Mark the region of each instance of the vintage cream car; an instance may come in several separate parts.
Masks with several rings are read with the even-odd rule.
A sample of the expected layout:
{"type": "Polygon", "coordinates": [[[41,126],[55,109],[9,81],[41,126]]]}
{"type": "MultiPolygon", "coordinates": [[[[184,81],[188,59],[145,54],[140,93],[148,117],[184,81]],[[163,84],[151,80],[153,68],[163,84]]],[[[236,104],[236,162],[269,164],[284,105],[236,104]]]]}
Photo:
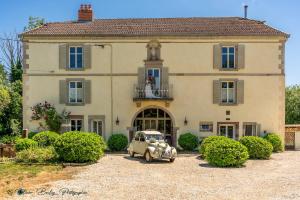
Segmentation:
{"type": "Polygon", "coordinates": [[[168,145],[170,144],[166,143],[163,139],[162,133],[161,133],[157,131],[138,131],[130,144],[127,150],[131,157],[134,157],[135,154],[139,154],[145,156],[145,158],[147,162],[151,162],[153,158],[158,159],[168,159],[171,161],[169,162],[174,162],[176,155],[177,157],[177,152],[175,148],[168,145]]]}

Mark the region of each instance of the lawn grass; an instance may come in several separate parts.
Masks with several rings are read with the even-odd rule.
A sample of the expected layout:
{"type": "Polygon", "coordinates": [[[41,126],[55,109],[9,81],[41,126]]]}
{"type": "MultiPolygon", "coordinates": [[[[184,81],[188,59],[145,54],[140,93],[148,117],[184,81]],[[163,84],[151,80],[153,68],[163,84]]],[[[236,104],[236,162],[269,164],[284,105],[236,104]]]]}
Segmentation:
{"type": "Polygon", "coordinates": [[[48,164],[50,165],[37,165],[33,164],[31,165],[21,164],[13,162],[8,162],[0,164],[0,197],[8,195],[13,195],[17,189],[21,187],[26,189],[30,189],[34,188],[39,185],[44,184],[48,182],[58,180],[67,179],[71,178],[74,173],[79,170],[78,168],[72,167],[63,168],[63,165],[48,164]]]}

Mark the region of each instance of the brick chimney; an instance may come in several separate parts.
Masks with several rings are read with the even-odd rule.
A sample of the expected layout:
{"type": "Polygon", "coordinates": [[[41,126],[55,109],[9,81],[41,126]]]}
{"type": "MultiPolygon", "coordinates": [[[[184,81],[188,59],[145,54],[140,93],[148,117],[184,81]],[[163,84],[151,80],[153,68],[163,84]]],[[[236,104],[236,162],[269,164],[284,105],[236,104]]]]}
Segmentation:
{"type": "Polygon", "coordinates": [[[93,21],[93,13],[92,8],[90,4],[83,4],[80,7],[79,11],[78,9],[78,21],[84,22],[93,21]]]}

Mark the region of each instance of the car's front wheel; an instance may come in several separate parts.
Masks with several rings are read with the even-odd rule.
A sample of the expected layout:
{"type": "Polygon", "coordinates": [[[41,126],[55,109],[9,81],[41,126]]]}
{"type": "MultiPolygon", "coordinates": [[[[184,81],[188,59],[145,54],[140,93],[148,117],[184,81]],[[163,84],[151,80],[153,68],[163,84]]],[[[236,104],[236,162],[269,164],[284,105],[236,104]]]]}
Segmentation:
{"type": "Polygon", "coordinates": [[[134,157],[135,153],[133,151],[129,150],[129,153],[130,157],[134,157]]]}
{"type": "Polygon", "coordinates": [[[149,151],[148,150],[145,154],[145,158],[147,162],[151,162],[153,159],[149,151]]]}

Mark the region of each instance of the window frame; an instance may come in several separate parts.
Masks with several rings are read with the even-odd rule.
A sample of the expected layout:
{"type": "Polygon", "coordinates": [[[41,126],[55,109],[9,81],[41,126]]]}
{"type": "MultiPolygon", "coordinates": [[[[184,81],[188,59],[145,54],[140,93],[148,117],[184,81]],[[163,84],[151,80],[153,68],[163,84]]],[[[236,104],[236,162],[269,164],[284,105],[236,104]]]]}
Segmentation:
{"type": "Polygon", "coordinates": [[[161,74],[161,68],[157,67],[147,67],[145,71],[146,71],[145,78],[145,82],[147,81],[148,77],[148,71],[149,71],[151,70],[154,75],[154,70],[158,70],[159,74],[159,84],[156,83],[155,86],[158,86],[158,88],[154,88],[153,90],[160,90],[161,86],[162,79],[161,74]]]}
{"type": "Polygon", "coordinates": [[[84,48],[83,46],[73,45],[68,47],[70,48],[68,49],[69,53],[69,64],[68,68],[71,70],[83,70],[84,68],[84,48]],[[71,55],[74,55],[75,59],[75,66],[73,67],[71,67],[71,55]],[[78,59],[77,61],[78,57],[77,58],[78,54],[81,54],[81,61],[82,66],[80,67],[78,67],[78,59]],[[75,48],[75,52],[73,53],[71,53],[71,48],[75,48]],[[78,53],[78,48],[81,48],[82,50],[82,52],[80,53],[78,53]]]}
{"type": "Polygon", "coordinates": [[[236,46],[230,45],[223,45],[225,46],[221,46],[221,69],[224,70],[233,70],[237,69],[236,62],[236,46]],[[226,67],[223,67],[223,55],[226,55],[227,59],[226,67]],[[233,66],[231,69],[230,64],[230,55],[233,55],[233,66]],[[223,48],[226,48],[227,49],[226,53],[223,53],[223,48]],[[233,53],[230,53],[230,48],[233,48],[233,53]]]}
{"type": "Polygon", "coordinates": [[[237,100],[237,84],[236,82],[238,81],[232,80],[220,80],[220,103],[223,104],[236,104],[237,100]],[[223,89],[226,89],[226,102],[223,101],[223,89]],[[233,100],[232,102],[229,101],[230,97],[230,90],[232,90],[233,100]],[[233,88],[229,88],[229,83],[233,83],[233,88]],[[227,87],[225,88],[223,88],[223,83],[226,83],[227,85],[227,87]]]}
{"type": "Polygon", "coordinates": [[[220,136],[224,136],[235,140],[236,139],[236,135],[237,127],[235,124],[225,124],[222,123],[218,125],[218,132],[220,136]],[[232,137],[228,137],[228,127],[233,127],[233,135],[232,133],[233,137],[231,138],[232,137]],[[224,127],[226,127],[226,131],[225,135],[221,135],[221,129],[222,125],[224,127]]]}
{"type": "Polygon", "coordinates": [[[83,126],[84,128],[83,123],[84,125],[84,119],[82,118],[71,118],[70,121],[70,127],[71,125],[70,129],[71,131],[83,131],[83,126]],[[75,121],[75,130],[72,130],[72,121],[75,121]],[[79,130],[78,129],[78,121],[81,121],[81,129],[79,130]]]}
{"type": "Polygon", "coordinates": [[[93,119],[91,123],[91,131],[101,136],[103,136],[104,124],[103,120],[97,119],[93,119]],[[97,132],[94,132],[94,122],[97,122],[97,132]],[[98,123],[101,122],[101,133],[99,133],[98,127],[99,129],[98,123]]]}
{"type": "Polygon", "coordinates": [[[213,132],[213,122],[200,122],[199,125],[199,132],[213,132]],[[206,129],[202,129],[203,124],[204,125],[206,125],[210,128],[206,129]]]}
{"type": "Polygon", "coordinates": [[[258,132],[257,134],[258,130],[257,131],[258,127],[257,129],[257,123],[255,122],[244,122],[243,125],[243,136],[249,136],[251,135],[246,135],[246,126],[252,126],[252,132],[251,136],[258,136],[258,132]]]}
{"type": "Polygon", "coordinates": [[[68,90],[68,104],[84,104],[84,95],[85,97],[84,90],[84,80],[70,80],[67,82],[68,90]],[[81,89],[82,91],[82,99],[81,97],[82,101],[80,102],[78,101],[79,97],[78,99],[78,89],[81,89]],[[75,93],[75,102],[72,102],[71,99],[71,91],[74,89],[75,93]],[[71,83],[75,83],[75,88],[72,88],[71,87],[71,83]],[[78,88],[78,83],[81,83],[82,88],[78,88]]]}

